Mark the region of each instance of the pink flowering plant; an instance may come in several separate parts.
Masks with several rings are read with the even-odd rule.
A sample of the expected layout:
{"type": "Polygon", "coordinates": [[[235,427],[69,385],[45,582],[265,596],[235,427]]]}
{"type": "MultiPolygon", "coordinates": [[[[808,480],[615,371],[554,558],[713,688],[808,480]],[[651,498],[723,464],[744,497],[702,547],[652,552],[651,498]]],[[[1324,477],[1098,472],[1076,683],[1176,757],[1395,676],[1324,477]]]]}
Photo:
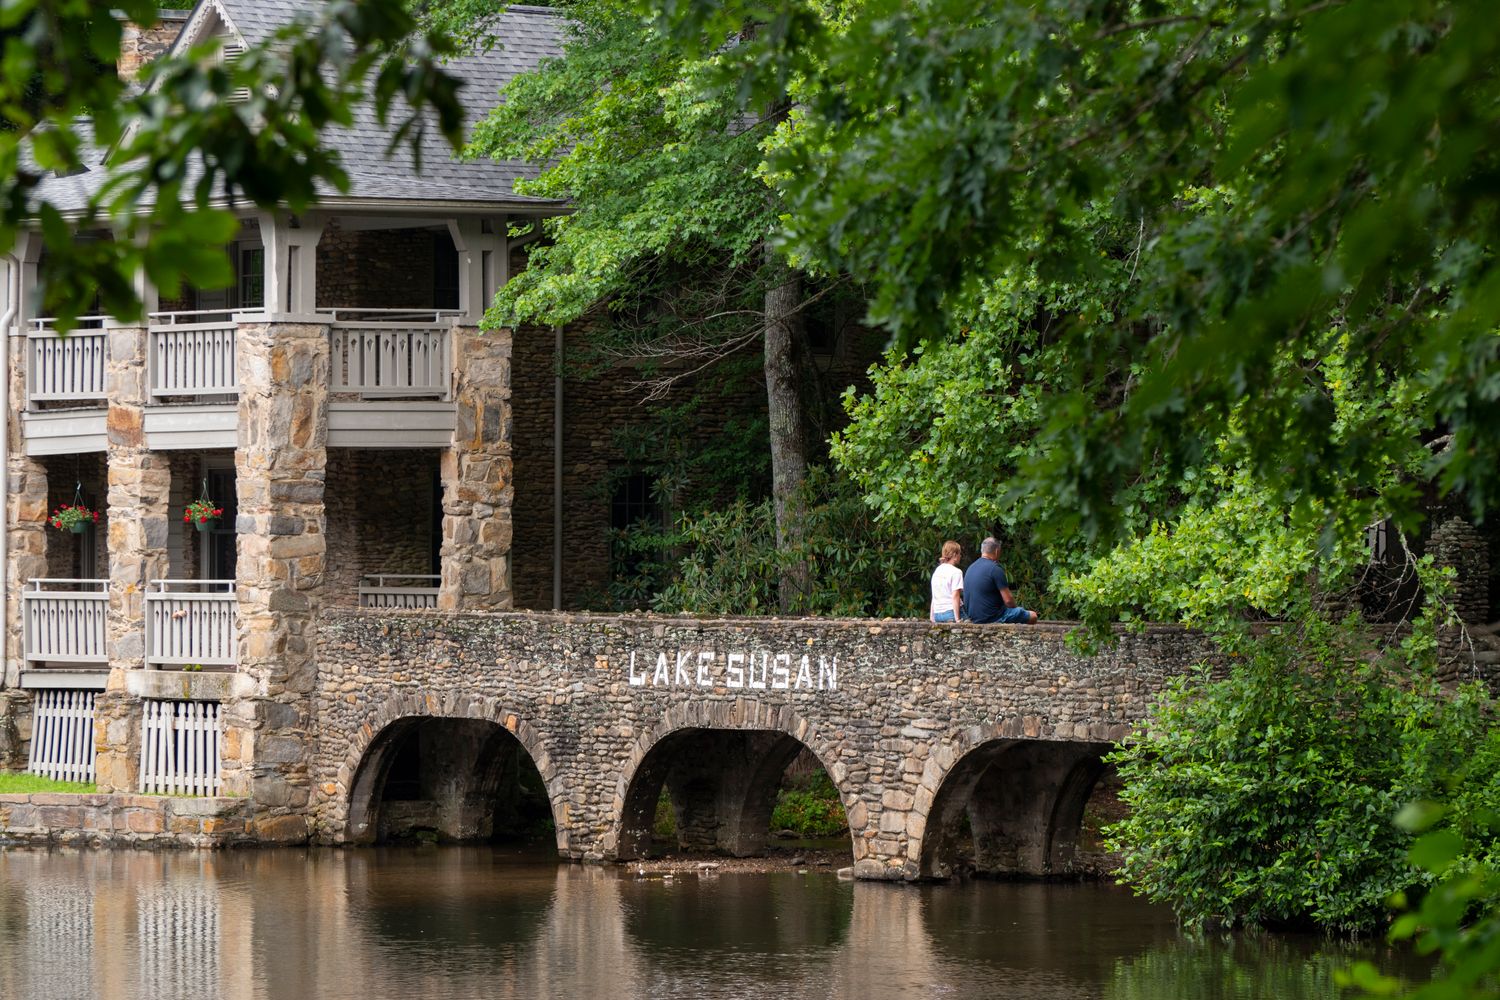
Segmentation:
{"type": "Polygon", "coordinates": [[[190,523],[198,525],[205,525],[220,518],[223,514],[223,509],[207,498],[191,501],[185,508],[183,518],[184,523],[190,523]]]}
{"type": "Polygon", "coordinates": [[[67,531],[81,532],[86,525],[98,523],[99,513],[81,504],[65,504],[58,507],[52,514],[50,520],[51,524],[55,529],[67,531]]]}

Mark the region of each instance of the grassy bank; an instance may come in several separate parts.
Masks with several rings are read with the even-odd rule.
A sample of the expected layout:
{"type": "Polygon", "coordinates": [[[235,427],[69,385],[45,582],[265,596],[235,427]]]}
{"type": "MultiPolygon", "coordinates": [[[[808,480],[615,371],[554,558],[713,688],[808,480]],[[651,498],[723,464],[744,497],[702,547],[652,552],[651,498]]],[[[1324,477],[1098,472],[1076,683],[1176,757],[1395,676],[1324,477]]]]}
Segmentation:
{"type": "Polygon", "coordinates": [[[0,773],[0,794],[26,794],[42,792],[92,793],[98,791],[95,784],[59,781],[28,773],[0,773]]]}

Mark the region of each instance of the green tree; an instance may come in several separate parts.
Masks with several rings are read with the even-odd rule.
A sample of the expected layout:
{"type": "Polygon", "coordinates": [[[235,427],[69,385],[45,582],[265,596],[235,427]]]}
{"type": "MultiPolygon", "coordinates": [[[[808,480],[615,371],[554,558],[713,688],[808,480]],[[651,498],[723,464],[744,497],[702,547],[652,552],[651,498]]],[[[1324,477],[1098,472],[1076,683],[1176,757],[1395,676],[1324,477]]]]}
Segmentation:
{"type": "MultiPolygon", "coordinates": [[[[531,159],[548,165],[539,178],[520,187],[526,194],[571,199],[572,212],[544,222],[549,241],[532,246],[528,267],[502,289],[487,320],[494,325],[569,322],[608,302],[603,345],[630,366],[646,366],[638,379],[649,394],[683,377],[710,377],[716,363],[748,348],[761,347],[768,406],[768,437],[777,538],[785,549],[797,546],[802,538],[801,487],[808,465],[808,421],[805,398],[805,310],[812,297],[804,276],[771,247],[783,206],[760,176],[764,141],[785,118],[785,102],[778,92],[744,112],[735,89],[714,85],[718,42],[677,51],[624,0],[575,0],[564,7],[570,19],[564,56],[512,81],[469,145],[473,155],[531,159]]],[[[804,566],[787,563],[779,586],[779,607],[788,612],[804,605],[809,584],[804,566]]],[[[477,35],[471,8],[461,6],[432,16],[465,23],[477,35]]]]}
{"type": "MultiPolygon", "coordinates": [[[[979,495],[1013,507],[1058,505],[1046,529],[1066,534],[1119,530],[1140,476],[1199,468],[1226,434],[1242,442],[1245,468],[1279,505],[1322,502],[1332,517],[1350,494],[1351,476],[1391,450],[1391,434],[1376,421],[1336,434],[1324,379],[1291,362],[1316,357],[1331,326],[1349,339],[1342,356],[1356,379],[1400,381],[1411,388],[1418,440],[1431,445],[1419,481],[1463,492],[1479,514],[1489,507],[1500,453],[1496,324],[1500,272],[1490,248],[1500,193],[1497,166],[1500,31],[1486,0],[1158,0],[1148,3],[860,0],[829,20],[808,0],[667,1],[657,6],[686,46],[728,37],[748,20],[765,25],[753,42],[726,50],[720,66],[754,101],[790,85],[800,112],[781,132],[768,166],[783,193],[788,243],[808,260],[871,282],[874,315],[903,345],[961,339],[999,280],[1026,273],[1094,289],[1129,274],[1105,323],[1091,312],[1057,312],[1045,331],[1062,362],[1035,427],[1036,448],[1013,467],[968,484],[979,495]],[[1134,250],[1100,257],[1093,220],[1102,217],[1134,250]],[[1123,354],[1132,360],[1127,377],[1113,378],[1123,354]]],[[[1416,513],[1418,489],[1385,495],[1395,514],[1416,513]]]]}
{"type": "MultiPolygon", "coordinates": [[[[42,308],[66,330],[97,297],[106,312],[127,319],[142,311],[133,280],[141,270],[169,297],[186,281],[201,287],[221,287],[233,278],[222,248],[236,223],[228,207],[238,202],[300,211],[315,200],[320,184],[344,190],[348,182],[336,155],[320,146],[319,134],[328,127],[350,123],[353,106],[368,99],[391,131],[393,147],[435,127],[457,146],[462,124],[456,81],[440,67],[447,46],[441,35],[419,32],[400,0],[329,0],[301,13],[266,42],[225,65],[209,49],[155,61],[138,88],[128,87],[107,69],[119,52],[122,23],[87,0],[15,0],[0,6],[0,118],[8,126],[0,131],[0,254],[11,252],[20,229],[39,228],[45,243],[42,308]],[[43,178],[87,171],[102,175],[83,211],[67,220],[47,198],[43,178]],[[73,234],[91,230],[113,232],[114,240],[80,241],[73,234]]],[[[139,23],[154,23],[158,7],[136,0],[116,4],[124,17],[139,23]]]]}

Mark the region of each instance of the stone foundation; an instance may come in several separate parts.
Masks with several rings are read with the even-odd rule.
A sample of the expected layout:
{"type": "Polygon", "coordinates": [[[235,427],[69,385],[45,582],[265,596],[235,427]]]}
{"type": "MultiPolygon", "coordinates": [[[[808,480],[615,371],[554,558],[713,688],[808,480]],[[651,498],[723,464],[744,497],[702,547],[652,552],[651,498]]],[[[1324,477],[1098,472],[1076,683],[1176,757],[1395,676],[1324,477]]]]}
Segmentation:
{"type": "Polygon", "coordinates": [[[50,793],[0,794],[0,843],[35,846],[80,845],[103,847],[223,847],[250,841],[247,826],[249,803],[239,798],[179,798],[126,794],[50,793]]]}

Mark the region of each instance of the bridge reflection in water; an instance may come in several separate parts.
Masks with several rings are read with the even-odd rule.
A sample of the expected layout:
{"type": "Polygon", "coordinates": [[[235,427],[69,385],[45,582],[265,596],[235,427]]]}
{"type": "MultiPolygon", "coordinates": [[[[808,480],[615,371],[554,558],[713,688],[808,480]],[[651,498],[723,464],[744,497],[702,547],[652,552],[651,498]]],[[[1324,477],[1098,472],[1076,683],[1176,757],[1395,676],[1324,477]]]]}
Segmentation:
{"type": "Polygon", "coordinates": [[[988,883],[900,888],[835,881],[830,875],[728,875],[707,878],[637,879],[610,869],[536,862],[487,847],[192,854],[0,851],[0,996],[38,1000],[55,998],[296,997],[411,1000],[417,997],[740,997],[758,995],[819,998],[913,996],[1048,998],[1221,997],[1334,998],[1332,970],[1351,956],[1319,940],[1250,938],[1189,942],[1179,936],[1169,914],[1107,886],[988,883]]]}

